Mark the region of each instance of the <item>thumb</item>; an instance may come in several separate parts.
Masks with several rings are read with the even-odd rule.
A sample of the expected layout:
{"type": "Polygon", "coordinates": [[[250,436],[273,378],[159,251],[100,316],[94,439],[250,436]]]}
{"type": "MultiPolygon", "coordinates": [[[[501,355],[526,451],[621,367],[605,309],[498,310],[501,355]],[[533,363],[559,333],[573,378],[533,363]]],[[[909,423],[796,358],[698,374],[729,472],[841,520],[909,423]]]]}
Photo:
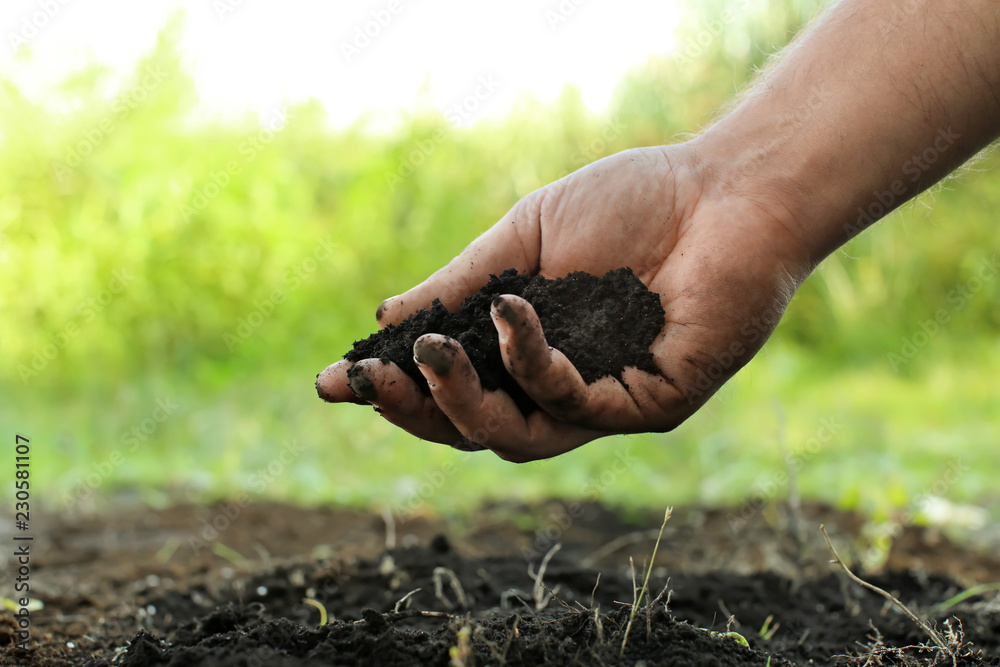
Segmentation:
{"type": "Polygon", "coordinates": [[[522,272],[534,273],[538,271],[540,240],[538,232],[530,233],[531,239],[525,239],[524,229],[527,225],[523,215],[518,215],[519,204],[492,227],[474,241],[456,257],[420,284],[401,294],[386,300],[379,306],[376,315],[379,326],[384,327],[390,324],[398,324],[417,311],[430,307],[434,299],[440,299],[448,311],[456,311],[466,297],[475,293],[488,282],[491,274],[499,274],[510,267],[522,272]]]}

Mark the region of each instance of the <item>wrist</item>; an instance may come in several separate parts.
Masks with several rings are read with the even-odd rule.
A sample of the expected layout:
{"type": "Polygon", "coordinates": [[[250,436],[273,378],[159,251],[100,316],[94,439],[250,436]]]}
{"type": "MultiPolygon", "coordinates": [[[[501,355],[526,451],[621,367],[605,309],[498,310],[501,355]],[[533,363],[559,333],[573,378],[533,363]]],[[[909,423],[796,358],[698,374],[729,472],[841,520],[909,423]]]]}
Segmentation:
{"type": "MultiPolygon", "coordinates": [[[[744,216],[754,220],[761,233],[772,239],[784,249],[787,260],[803,278],[828,254],[823,236],[816,231],[823,222],[829,226],[829,208],[821,205],[822,199],[815,196],[818,190],[809,160],[803,159],[803,150],[791,147],[788,139],[763,127],[741,122],[734,128],[715,126],[686,144],[700,173],[703,197],[723,210],[742,211],[744,216]]],[[[817,186],[833,190],[835,184],[819,182],[817,186]]]]}

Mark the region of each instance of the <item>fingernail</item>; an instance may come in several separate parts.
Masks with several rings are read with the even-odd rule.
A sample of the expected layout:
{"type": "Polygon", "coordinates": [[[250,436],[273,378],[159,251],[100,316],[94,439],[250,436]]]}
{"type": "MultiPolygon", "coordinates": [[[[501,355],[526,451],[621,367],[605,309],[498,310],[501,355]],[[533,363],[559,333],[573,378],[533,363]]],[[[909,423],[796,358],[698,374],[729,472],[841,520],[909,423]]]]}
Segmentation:
{"type": "Polygon", "coordinates": [[[328,402],[332,402],[332,395],[325,391],[325,389],[321,383],[318,380],[315,385],[317,396],[322,400],[328,402]]]}
{"type": "Polygon", "coordinates": [[[385,309],[396,297],[395,296],[384,300],[378,307],[376,313],[376,320],[380,322],[382,319],[385,309]]]}
{"type": "Polygon", "coordinates": [[[513,310],[509,303],[500,296],[496,296],[493,301],[491,308],[491,316],[498,333],[498,339],[500,344],[505,344],[508,340],[511,334],[512,328],[509,320],[515,315],[513,310]]]}
{"type": "Polygon", "coordinates": [[[348,370],[348,384],[354,394],[359,398],[366,401],[374,401],[377,397],[377,391],[372,381],[365,371],[363,366],[355,365],[348,370]]]}
{"type": "Polygon", "coordinates": [[[498,334],[498,340],[500,344],[506,344],[511,334],[511,328],[509,323],[501,316],[500,316],[495,307],[491,309],[491,316],[498,334]]]}
{"type": "Polygon", "coordinates": [[[315,386],[319,398],[327,402],[333,402],[334,398],[334,394],[329,391],[329,385],[331,381],[329,377],[329,367],[317,375],[315,386]]]}
{"type": "Polygon", "coordinates": [[[442,376],[447,375],[452,366],[454,359],[450,341],[446,341],[441,344],[435,344],[433,340],[418,339],[414,345],[414,360],[418,365],[428,367],[434,375],[442,376]]]}

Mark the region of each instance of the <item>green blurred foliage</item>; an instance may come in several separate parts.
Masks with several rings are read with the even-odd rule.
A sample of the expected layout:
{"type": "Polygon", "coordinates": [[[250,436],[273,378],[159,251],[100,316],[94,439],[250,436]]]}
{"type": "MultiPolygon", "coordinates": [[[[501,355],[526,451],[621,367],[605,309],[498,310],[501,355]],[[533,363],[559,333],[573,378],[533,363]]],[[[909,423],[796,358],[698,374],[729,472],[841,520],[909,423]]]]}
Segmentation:
{"type": "Polygon", "coordinates": [[[320,106],[310,103],[225,123],[195,124],[197,93],[179,61],[177,24],[164,30],[157,45],[113,97],[97,93],[114,83],[102,68],[86,67],[65,82],[57,110],[27,99],[8,81],[0,79],[0,312],[2,423],[32,438],[38,493],[53,505],[75,511],[122,487],[139,489],[148,503],[179,497],[266,496],[306,502],[376,503],[396,507],[461,508],[485,497],[583,496],[628,505],[784,497],[783,450],[803,452],[798,484],[807,496],[884,512],[932,490],[953,457],[970,470],[943,495],[968,502],[990,494],[1000,416],[996,386],[1000,288],[994,274],[958,305],[953,296],[996,251],[995,212],[1000,206],[1000,171],[989,156],[963,177],[903,208],[828,260],[802,289],[765,352],[676,433],[604,439],[554,461],[515,467],[487,455],[470,455],[415,440],[357,406],[325,406],[314,397],[313,376],[374,328],[374,309],[383,298],[406,289],[446,262],[525,194],[599,157],[630,147],[670,142],[697,131],[818,8],[791,0],[783,3],[708,3],[687,16],[678,55],[652,61],[626,76],[607,115],[593,115],[571,88],[552,107],[525,100],[505,119],[460,130],[435,111],[414,112],[391,133],[371,131],[364,118],[345,130],[330,130],[320,106]],[[921,323],[945,307],[951,319],[938,335],[920,339],[921,323]],[[889,360],[910,341],[917,351],[894,371],[889,360]],[[837,424],[828,442],[822,438],[824,423],[837,424]]]}

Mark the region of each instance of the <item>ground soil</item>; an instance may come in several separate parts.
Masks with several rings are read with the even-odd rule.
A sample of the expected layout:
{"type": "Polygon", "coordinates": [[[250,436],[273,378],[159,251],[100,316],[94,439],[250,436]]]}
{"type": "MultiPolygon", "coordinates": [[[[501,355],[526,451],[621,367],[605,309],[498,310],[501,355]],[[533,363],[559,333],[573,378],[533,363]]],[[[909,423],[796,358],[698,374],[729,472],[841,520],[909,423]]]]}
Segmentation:
{"type": "Polygon", "coordinates": [[[650,577],[651,607],[641,604],[621,654],[633,598],[630,556],[640,579],[663,517],[657,512],[632,512],[627,518],[598,505],[554,501],[527,506],[495,505],[453,520],[417,515],[391,517],[340,509],[306,509],[274,504],[181,505],[166,509],[104,509],[98,516],[49,519],[37,525],[32,564],[32,589],[45,606],[32,614],[32,652],[13,648],[13,614],[0,611],[0,664],[7,665],[552,665],[696,665],[921,664],[1000,665],[1000,609],[995,592],[974,597],[935,615],[932,606],[973,585],[1000,578],[998,554],[957,546],[933,529],[908,528],[893,547],[884,570],[866,574],[945,631],[961,629],[967,642],[955,660],[915,647],[928,641],[915,625],[880,597],[846,580],[833,566],[817,525],[824,523],[844,557],[865,545],[857,540],[863,523],[859,516],[809,504],[794,515],[781,506],[724,510],[678,509],[667,524],[650,577]],[[533,574],[557,543],[536,589],[533,574]],[[724,635],[727,630],[746,638],[749,648],[724,635]]]}
{"type": "Polygon", "coordinates": [[[395,363],[416,381],[425,393],[429,393],[426,382],[413,361],[413,343],[426,333],[440,333],[455,339],[461,344],[479,375],[483,387],[488,390],[504,389],[526,415],[538,407],[513,380],[504,367],[495,328],[490,316],[490,308],[496,297],[505,294],[518,295],[530,302],[539,316],[548,344],[564,353],[588,384],[609,375],[625,383],[622,374],[626,365],[658,374],[649,346],[663,328],[665,314],[658,295],[652,292],[627,268],[620,268],[600,277],[579,271],[554,280],[517,273],[513,268],[494,277],[477,293],[467,298],[456,313],[451,313],[437,299],[430,309],[420,311],[398,325],[391,325],[357,343],[344,357],[351,362],[373,357],[395,363]]]}

